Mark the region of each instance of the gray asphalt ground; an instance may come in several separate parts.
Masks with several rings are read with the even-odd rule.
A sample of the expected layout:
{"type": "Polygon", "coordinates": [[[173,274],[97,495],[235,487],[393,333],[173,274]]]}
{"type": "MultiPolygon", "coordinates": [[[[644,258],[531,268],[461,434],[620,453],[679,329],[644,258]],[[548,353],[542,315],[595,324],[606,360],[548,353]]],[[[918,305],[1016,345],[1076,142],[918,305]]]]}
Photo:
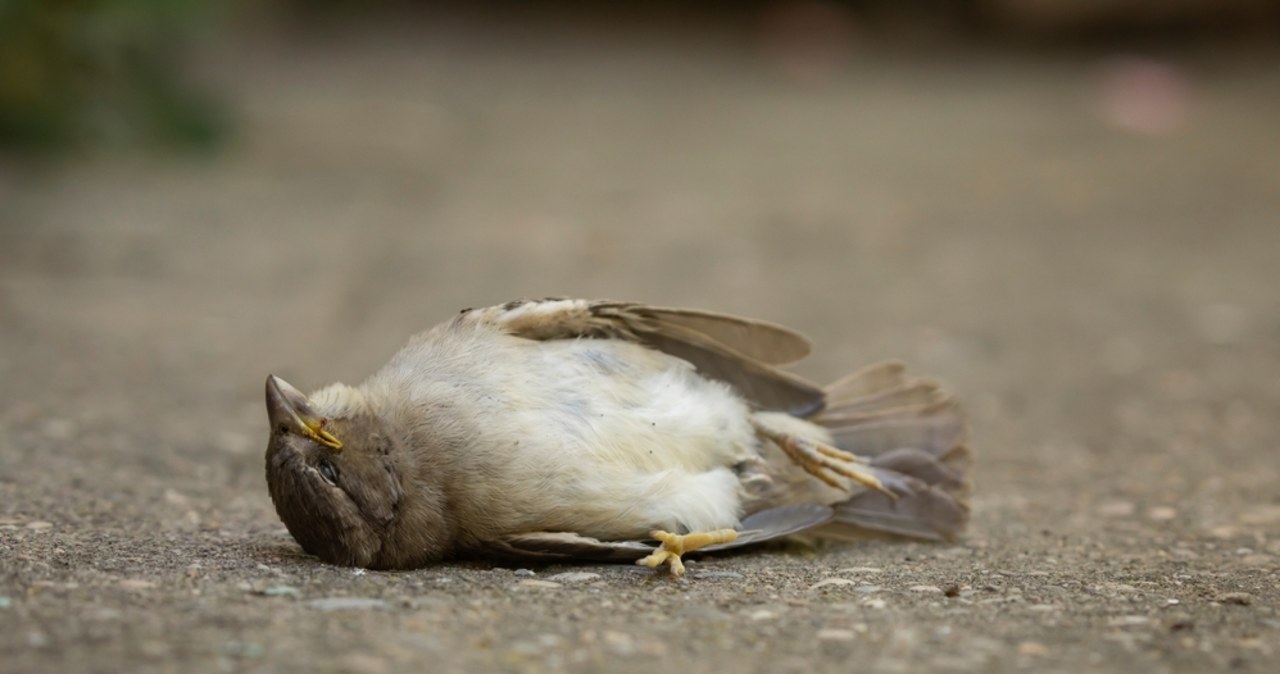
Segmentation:
{"type": "Polygon", "coordinates": [[[1141,62],[1108,50],[901,49],[853,42],[810,53],[725,34],[433,29],[400,27],[238,43],[208,63],[242,115],[238,140],[212,160],[96,159],[34,174],[5,168],[0,216],[0,672],[925,671],[1278,671],[1280,616],[1280,54],[1224,44],[1141,62]],[[626,299],[736,311],[793,325],[812,336],[817,352],[796,371],[824,381],[888,356],[948,382],[970,410],[977,459],[971,535],[954,546],[897,542],[777,547],[699,560],[681,582],[622,566],[506,568],[474,562],[392,574],[333,568],[303,554],[276,518],[264,485],[262,380],[273,372],[307,388],[368,375],[410,335],[467,307],[553,294],[626,299]]]}

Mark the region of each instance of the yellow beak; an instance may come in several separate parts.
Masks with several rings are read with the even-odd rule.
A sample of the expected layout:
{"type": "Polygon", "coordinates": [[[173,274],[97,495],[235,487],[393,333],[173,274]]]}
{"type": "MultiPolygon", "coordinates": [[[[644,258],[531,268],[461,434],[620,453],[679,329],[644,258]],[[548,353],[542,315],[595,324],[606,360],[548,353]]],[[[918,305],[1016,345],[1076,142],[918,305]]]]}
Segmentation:
{"type": "Polygon", "coordinates": [[[306,395],[282,379],[270,374],[266,383],[266,401],[271,427],[282,425],[291,430],[339,452],[343,446],[342,442],[323,428],[327,420],[317,414],[306,395]]]}

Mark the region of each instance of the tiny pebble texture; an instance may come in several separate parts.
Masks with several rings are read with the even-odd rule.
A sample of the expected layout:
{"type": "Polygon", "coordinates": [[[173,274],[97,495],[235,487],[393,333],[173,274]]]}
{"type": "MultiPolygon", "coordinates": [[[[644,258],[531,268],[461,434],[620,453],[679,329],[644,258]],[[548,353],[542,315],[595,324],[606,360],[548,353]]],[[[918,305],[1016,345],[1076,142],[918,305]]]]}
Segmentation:
{"type": "Polygon", "coordinates": [[[752,28],[664,32],[521,31],[425,23],[215,46],[206,70],[232,100],[241,122],[233,143],[211,159],[98,158],[35,173],[0,164],[0,672],[14,672],[926,672],[1277,672],[1280,660],[1280,53],[1175,52],[1162,62],[1183,85],[1153,102],[1109,79],[1110,50],[1023,53],[932,47],[919,54],[859,45],[797,75],[752,28]],[[605,297],[736,312],[792,325],[812,337],[816,351],[794,371],[822,382],[891,356],[947,383],[969,411],[976,454],[971,532],[952,545],[894,541],[778,545],[692,559],[682,580],[635,566],[453,563],[412,571],[378,572],[328,566],[302,552],[275,516],[264,481],[263,379],[272,372],[308,390],[333,381],[360,382],[414,333],[469,307],[550,295],[605,297]],[[1108,117],[1107,100],[1133,94],[1139,122],[1144,106],[1182,106],[1153,129],[1108,117]]]}

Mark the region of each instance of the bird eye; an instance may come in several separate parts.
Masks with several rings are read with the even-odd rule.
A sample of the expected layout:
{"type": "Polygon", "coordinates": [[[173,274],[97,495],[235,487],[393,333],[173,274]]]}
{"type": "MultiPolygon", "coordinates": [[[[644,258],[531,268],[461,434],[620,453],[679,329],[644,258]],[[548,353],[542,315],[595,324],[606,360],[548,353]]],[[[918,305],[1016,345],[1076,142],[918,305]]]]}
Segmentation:
{"type": "Polygon", "coordinates": [[[325,461],[318,464],[318,469],[324,479],[330,483],[336,485],[338,474],[337,469],[330,463],[325,461]]]}

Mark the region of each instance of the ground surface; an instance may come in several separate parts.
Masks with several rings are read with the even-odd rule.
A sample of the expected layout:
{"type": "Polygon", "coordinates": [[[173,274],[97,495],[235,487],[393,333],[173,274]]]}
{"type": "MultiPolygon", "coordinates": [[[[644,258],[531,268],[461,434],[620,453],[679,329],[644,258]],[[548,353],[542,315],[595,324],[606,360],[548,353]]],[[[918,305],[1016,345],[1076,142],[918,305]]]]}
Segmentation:
{"type": "Polygon", "coordinates": [[[535,36],[438,29],[255,43],[225,53],[211,65],[243,110],[240,141],[211,161],[100,161],[42,175],[5,174],[0,244],[0,670],[7,672],[116,671],[749,671],[1275,671],[1280,652],[1280,134],[1280,58],[1275,54],[1180,54],[1162,66],[1080,55],[978,54],[950,48],[912,57],[877,48],[796,57],[745,40],[620,34],[535,36]],[[813,336],[817,353],[797,370],[820,380],[892,355],[948,382],[970,409],[978,458],[972,534],[957,546],[892,542],[765,550],[697,562],[680,583],[629,567],[498,568],[481,562],[402,573],[352,572],[304,556],[275,517],[263,481],[262,379],[273,371],[307,388],[369,374],[410,334],[464,307],[550,294],[627,298],[738,311],[789,323],[813,336]]]}

